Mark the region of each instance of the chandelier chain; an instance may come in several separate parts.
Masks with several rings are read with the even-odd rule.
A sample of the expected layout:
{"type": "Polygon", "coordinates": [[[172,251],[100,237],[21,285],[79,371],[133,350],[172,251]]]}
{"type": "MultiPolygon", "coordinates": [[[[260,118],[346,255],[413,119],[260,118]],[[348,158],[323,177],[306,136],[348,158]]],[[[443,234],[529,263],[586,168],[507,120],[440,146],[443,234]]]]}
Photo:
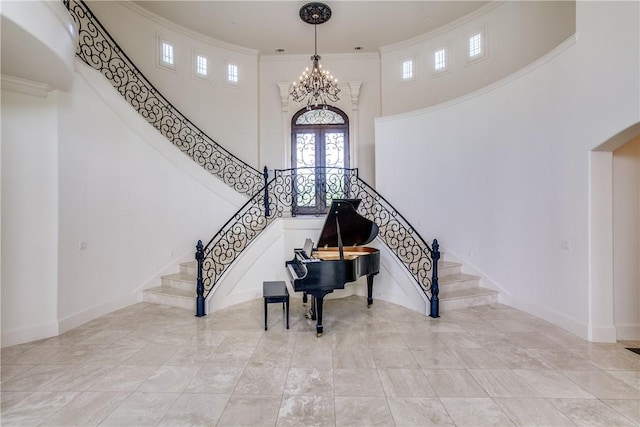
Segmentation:
{"type": "Polygon", "coordinates": [[[298,82],[293,82],[290,95],[295,102],[307,102],[307,109],[318,108],[326,108],[330,102],[334,103],[338,101],[340,90],[337,84],[338,80],[330,74],[328,70],[323,70],[319,62],[321,58],[317,52],[317,25],[328,21],[331,16],[331,9],[326,5],[322,3],[310,3],[303,6],[300,10],[300,17],[305,22],[314,25],[314,54],[311,58],[312,62],[312,67],[311,71],[307,68],[300,77],[298,82]]]}

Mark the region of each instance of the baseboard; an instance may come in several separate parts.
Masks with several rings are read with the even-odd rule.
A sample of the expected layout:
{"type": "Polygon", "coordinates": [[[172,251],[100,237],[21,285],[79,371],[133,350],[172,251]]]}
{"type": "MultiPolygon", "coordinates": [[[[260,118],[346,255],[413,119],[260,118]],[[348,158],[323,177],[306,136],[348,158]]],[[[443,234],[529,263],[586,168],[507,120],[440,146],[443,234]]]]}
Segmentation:
{"type": "Polygon", "coordinates": [[[588,333],[588,340],[592,342],[615,343],[617,340],[617,332],[615,326],[605,327],[598,327],[590,326],[588,333]]]}
{"type": "Polygon", "coordinates": [[[615,325],[616,331],[616,339],[620,341],[640,341],[640,324],[626,323],[628,324],[619,324],[615,325]]]}
{"type": "Polygon", "coordinates": [[[499,299],[501,303],[525,312],[541,319],[549,322],[585,340],[590,339],[591,334],[588,325],[557,311],[550,310],[547,308],[525,302],[512,297],[499,299]]]}
{"type": "Polygon", "coordinates": [[[87,322],[109,313],[129,306],[137,303],[142,302],[142,295],[139,291],[111,301],[93,306],[75,313],[59,320],[58,325],[59,332],[60,334],[79,326],[87,322]]]}
{"type": "Polygon", "coordinates": [[[7,331],[3,331],[1,337],[1,344],[2,348],[25,343],[41,339],[57,336],[59,333],[59,326],[57,322],[50,322],[28,327],[7,331]]]}

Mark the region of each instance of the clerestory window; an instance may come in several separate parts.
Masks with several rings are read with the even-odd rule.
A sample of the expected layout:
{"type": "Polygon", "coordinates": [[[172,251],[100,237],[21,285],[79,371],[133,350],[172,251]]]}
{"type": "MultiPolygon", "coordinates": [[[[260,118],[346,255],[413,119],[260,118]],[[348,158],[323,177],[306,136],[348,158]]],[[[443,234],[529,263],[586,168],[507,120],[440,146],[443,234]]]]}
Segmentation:
{"type": "Polygon", "coordinates": [[[405,81],[410,81],[414,79],[414,64],[413,60],[407,60],[402,63],[402,80],[405,81]]]}
{"type": "Polygon", "coordinates": [[[448,66],[447,61],[447,51],[444,47],[434,52],[434,72],[442,72],[446,71],[448,66]]]}
{"type": "Polygon", "coordinates": [[[166,40],[159,40],[159,51],[158,62],[160,66],[174,70],[176,69],[175,60],[175,49],[174,44],[166,40]]]}
{"type": "Polygon", "coordinates": [[[483,38],[481,32],[473,34],[469,37],[468,44],[469,42],[468,49],[468,56],[470,60],[473,60],[482,57],[484,52],[484,43],[483,38]]]}

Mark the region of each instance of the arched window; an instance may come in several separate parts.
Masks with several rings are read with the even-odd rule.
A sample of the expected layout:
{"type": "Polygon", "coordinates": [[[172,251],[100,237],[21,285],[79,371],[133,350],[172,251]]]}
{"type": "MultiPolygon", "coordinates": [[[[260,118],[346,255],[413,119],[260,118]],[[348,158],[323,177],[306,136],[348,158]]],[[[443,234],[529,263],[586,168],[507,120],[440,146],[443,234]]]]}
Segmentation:
{"type": "Polygon", "coordinates": [[[341,189],[334,185],[327,185],[327,181],[340,183],[344,168],[349,168],[349,123],[346,114],[336,107],[327,107],[307,110],[306,108],[299,111],[292,117],[292,145],[291,149],[292,157],[291,161],[292,167],[296,169],[296,182],[293,189],[295,194],[293,214],[312,214],[325,212],[332,199],[344,197],[341,189]]]}

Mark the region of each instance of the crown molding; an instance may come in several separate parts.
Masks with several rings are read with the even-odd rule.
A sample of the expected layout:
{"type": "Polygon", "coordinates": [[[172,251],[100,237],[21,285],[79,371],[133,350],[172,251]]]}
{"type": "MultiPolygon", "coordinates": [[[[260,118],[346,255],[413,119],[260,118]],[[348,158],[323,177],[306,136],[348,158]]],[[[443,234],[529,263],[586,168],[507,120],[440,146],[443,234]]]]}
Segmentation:
{"type": "Polygon", "coordinates": [[[491,2],[484,6],[460,18],[422,35],[393,44],[380,47],[380,52],[385,53],[399,49],[413,46],[424,42],[452,31],[459,27],[474,21],[506,3],[507,3],[507,0],[497,0],[491,2]]]}
{"type": "Polygon", "coordinates": [[[466,102],[496,90],[514,81],[519,79],[537,69],[560,55],[578,42],[579,37],[578,33],[574,33],[553,49],[543,56],[511,74],[493,83],[469,93],[442,103],[409,112],[375,118],[375,122],[383,122],[416,116],[418,116],[450,107],[454,105],[466,102]]]}
{"type": "Polygon", "coordinates": [[[236,45],[206,36],[200,33],[179,25],[148,10],[130,1],[120,1],[117,3],[142,17],[147,19],[163,27],[182,34],[188,37],[213,46],[242,54],[257,56],[259,56],[259,51],[257,50],[236,45]]]}
{"type": "Polygon", "coordinates": [[[52,89],[48,84],[38,82],[3,74],[1,77],[0,82],[1,90],[5,90],[23,94],[45,98],[52,89]]]}
{"type": "MultiPolygon", "coordinates": [[[[328,60],[353,60],[357,59],[374,60],[380,60],[380,55],[376,52],[371,52],[367,53],[348,53],[326,54],[321,54],[321,61],[328,60]]],[[[293,55],[280,54],[260,55],[260,62],[279,62],[302,61],[310,61],[312,53],[307,54],[297,54],[293,55]]]]}

